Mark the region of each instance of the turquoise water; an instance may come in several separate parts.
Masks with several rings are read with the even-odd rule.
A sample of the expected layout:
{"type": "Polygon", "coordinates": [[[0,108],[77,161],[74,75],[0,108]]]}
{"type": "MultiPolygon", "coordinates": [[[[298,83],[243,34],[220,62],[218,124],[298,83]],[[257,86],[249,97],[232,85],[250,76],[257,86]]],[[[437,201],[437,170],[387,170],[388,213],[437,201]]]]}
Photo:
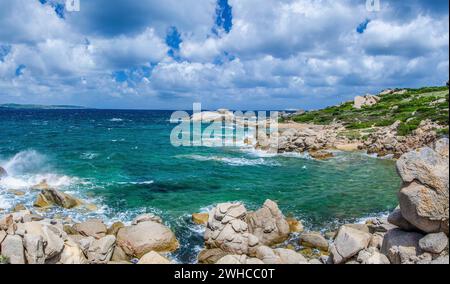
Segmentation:
{"type": "Polygon", "coordinates": [[[301,155],[273,156],[239,148],[173,147],[170,143],[169,136],[174,125],[169,122],[171,112],[163,111],[62,110],[0,110],[0,164],[8,170],[11,176],[0,181],[0,207],[7,210],[19,203],[32,204],[36,193],[30,192],[18,198],[7,191],[12,188],[25,189],[45,178],[52,185],[98,205],[99,211],[88,213],[75,210],[62,212],[78,220],[90,217],[100,217],[106,220],[130,220],[142,212],[152,212],[161,215],[176,233],[183,247],[175,255],[181,262],[195,262],[195,252],[203,246],[201,227],[191,224],[189,214],[206,210],[217,203],[228,201],[243,201],[249,209],[256,209],[268,198],[275,200],[285,214],[299,218],[311,229],[319,229],[385,212],[396,207],[396,194],[401,182],[395,171],[394,161],[377,159],[358,153],[337,153],[337,157],[326,161],[315,161],[301,155]]]}

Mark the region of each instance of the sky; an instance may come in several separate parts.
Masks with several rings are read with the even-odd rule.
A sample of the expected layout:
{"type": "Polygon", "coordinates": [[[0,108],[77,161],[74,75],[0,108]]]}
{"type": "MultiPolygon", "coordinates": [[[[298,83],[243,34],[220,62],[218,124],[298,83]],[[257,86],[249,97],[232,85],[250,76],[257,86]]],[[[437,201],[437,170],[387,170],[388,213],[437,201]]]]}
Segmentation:
{"type": "Polygon", "coordinates": [[[380,9],[375,9],[363,0],[92,0],[68,0],[81,2],[77,12],[63,0],[0,0],[0,103],[55,104],[68,104],[99,108],[166,109],[192,109],[192,102],[200,102],[205,109],[227,108],[244,110],[255,109],[315,109],[351,100],[354,96],[375,93],[387,88],[415,87],[445,84],[449,77],[449,0],[378,0],[380,9]]]}

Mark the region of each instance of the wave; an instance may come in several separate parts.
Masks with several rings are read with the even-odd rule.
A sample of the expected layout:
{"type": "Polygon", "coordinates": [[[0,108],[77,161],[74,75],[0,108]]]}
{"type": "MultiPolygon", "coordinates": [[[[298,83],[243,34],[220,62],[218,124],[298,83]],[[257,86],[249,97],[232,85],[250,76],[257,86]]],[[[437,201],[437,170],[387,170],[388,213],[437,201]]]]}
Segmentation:
{"type": "Polygon", "coordinates": [[[301,153],[295,152],[275,153],[268,152],[263,150],[256,149],[251,147],[247,147],[245,148],[241,148],[240,150],[245,153],[249,155],[254,157],[265,158],[286,157],[295,158],[308,159],[312,159],[312,157],[307,152],[301,153]]]}
{"type": "Polygon", "coordinates": [[[120,118],[113,118],[108,120],[111,122],[121,122],[125,120],[121,118],[120,118]]]}
{"type": "Polygon", "coordinates": [[[155,182],[152,180],[148,180],[150,181],[133,182],[116,182],[117,184],[124,185],[147,185],[152,184],[155,182]]]}
{"type": "Polygon", "coordinates": [[[94,153],[89,152],[85,153],[82,153],[80,156],[81,159],[86,160],[91,160],[96,158],[100,155],[98,153],[94,153]]]}
{"type": "Polygon", "coordinates": [[[260,158],[256,159],[238,158],[225,157],[215,156],[206,156],[198,155],[192,154],[194,155],[184,155],[178,156],[176,157],[186,158],[198,161],[215,161],[224,163],[231,166],[254,166],[258,165],[271,166],[279,166],[279,164],[275,162],[269,161],[264,160],[266,159],[260,158]]]}

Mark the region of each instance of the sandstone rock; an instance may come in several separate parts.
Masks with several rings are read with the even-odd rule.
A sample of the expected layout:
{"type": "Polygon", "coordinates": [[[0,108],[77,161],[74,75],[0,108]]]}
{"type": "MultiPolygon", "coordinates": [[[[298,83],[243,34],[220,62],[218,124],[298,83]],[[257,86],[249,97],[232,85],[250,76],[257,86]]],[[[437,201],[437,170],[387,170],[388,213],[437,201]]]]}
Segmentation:
{"type": "Polygon", "coordinates": [[[249,233],[247,223],[244,221],[247,214],[245,207],[239,203],[222,203],[213,208],[210,213],[208,222],[204,237],[206,248],[210,249],[219,248],[228,253],[233,254],[254,254],[254,251],[259,241],[257,237],[249,233]]]}
{"type": "Polygon", "coordinates": [[[300,233],[304,231],[304,227],[302,223],[298,220],[294,218],[287,218],[286,220],[289,226],[289,229],[291,233],[300,233]]]}
{"type": "Polygon", "coordinates": [[[83,236],[91,236],[97,239],[99,239],[105,236],[106,236],[107,231],[107,227],[103,222],[103,221],[96,219],[90,219],[86,221],[78,224],[73,225],[73,229],[83,236]]]}
{"type": "Polygon", "coordinates": [[[137,264],[171,264],[171,262],[167,259],[156,252],[155,251],[151,251],[143,256],[139,261],[137,264]]]}
{"type": "Polygon", "coordinates": [[[405,231],[415,231],[418,229],[410,223],[402,216],[401,211],[399,208],[396,208],[388,217],[388,222],[400,228],[405,231]]]}
{"type": "Polygon", "coordinates": [[[381,250],[382,254],[386,255],[392,264],[403,264],[414,263],[418,261],[418,256],[423,253],[419,246],[419,242],[423,235],[419,233],[413,232],[406,232],[399,229],[393,229],[386,233],[381,250]]]}
{"type": "Polygon", "coordinates": [[[247,214],[247,220],[249,232],[254,235],[258,238],[260,243],[266,245],[272,245],[280,243],[284,241],[288,238],[290,231],[289,225],[285,219],[282,213],[279,209],[277,204],[270,200],[266,200],[262,208],[254,212],[247,214]]]}
{"type": "Polygon", "coordinates": [[[67,240],[64,245],[64,248],[60,256],[58,263],[65,264],[87,264],[88,262],[81,248],[79,247],[77,243],[71,240],[67,240]]]}
{"type": "Polygon", "coordinates": [[[398,195],[402,216],[410,223],[422,231],[429,233],[443,232],[448,235],[449,210],[448,189],[445,195],[438,193],[438,192],[416,182],[412,182],[411,184],[401,189],[398,195]]]}
{"type": "Polygon", "coordinates": [[[366,249],[359,252],[357,259],[357,261],[361,263],[362,264],[390,264],[389,259],[384,255],[379,252],[377,248],[372,247],[366,249]]]}
{"type": "Polygon", "coordinates": [[[179,244],[174,234],[168,227],[156,222],[148,221],[139,223],[136,225],[129,226],[119,229],[117,236],[117,244],[124,250],[127,255],[139,258],[151,251],[159,252],[163,253],[167,252],[171,252],[179,248],[179,244]]]}
{"type": "Polygon", "coordinates": [[[138,216],[132,221],[132,225],[136,225],[142,222],[147,222],[149,221],[158,223],[162,224],[162,220],[160,217],[153,214],[146,213],[148,214],[143,214],[138,216]]]}
{"type": "Polygon", "coordinates": [[[207,213],[195,213],[193,214],[192,215],[192,219],[193,223],[197,224],[198,225],[206,225],[208,221],[209,217],[209,214],[207,213]]]}
{"type": "Polygon", "coordinates": [[[113,253],[114,247],[116,240],[115,236],[111,235],[108,235],[100,239],[94,241],[90,246],[87,251],[87,257],[89,262],[91,263],[100,264],[104,264],[110,261],[113,253]]]}
{"type": "Polygon", "coordinates": [[[357,230],[348,226],[342,226],[339,230],[335,240],[334,245],[330,247],[331,256],[333,259],[333,263],[338,264],[343,263],[349,259],[356,255],[362,250],[368,247],[371,237],[369,233],[363,231],[357,230]]]}
{"type": "Polygon", "coordinates": [[[198,262],[202,264],[213,264],[225,256],[229,254],[230,253],[225,252],[222,250],[218,248],[213,248],[215,249],[204,249],[199,253],[198,258],[198,262]]]}
{"type": "Polygon", "coordinates": [[[23,239],[23,244],[25,249],[25,253],[26,259],[28,264],[44,264],[46,259],[44,251],[44,240],[42,236],[38,235],[29,234],[25,234],[24,238],[23,239]]]}
{"type": "Polygon", "coordinates": [[[1,255],[8,258],[9,259],[9,263],[14,264],[25,264],[25,256],[24,251],[23,242],[21,237],[16,235],[8,235],[3,241],[1,244],[1,255]]]}
{"type": "Polygon", "coordinates": [[[448,245],[448,237],[443,233],[437,233],[433,234],[429,234],[424,237],[419,241],[419,245],[420,247],[423,251],[435,254],[440,254],[448,245]]]}
{"type": "Polygon", "coordinates": [[[121,222],[114,222],[108,229],[106,234],[108,235],[112,235],[116,236],[118,232],[120,229],[125,227],[125,225],[121,222]]]}
{"type": "Polygon", "coordinates": [[[313,232],[309,232],[311,233],[303,233],[300,237],[300,242],[299,240],[300,245],[307,247],[314,248],[316,248],[323,251],[328,251],[329,244],[327,240],[319,233],[313,232]]]}

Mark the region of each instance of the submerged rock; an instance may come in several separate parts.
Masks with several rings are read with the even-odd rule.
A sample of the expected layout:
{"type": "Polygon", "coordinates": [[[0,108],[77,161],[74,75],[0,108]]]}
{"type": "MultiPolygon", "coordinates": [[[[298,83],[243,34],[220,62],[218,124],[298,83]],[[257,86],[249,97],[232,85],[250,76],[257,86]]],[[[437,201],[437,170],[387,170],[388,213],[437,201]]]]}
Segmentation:
{"type": "Polygon", "coordinates": [[[309,154],[311,157],[317,160],[324,160],[335,157],[334,156],[333,153],[325,151],[310,151],[309,154]]]}

